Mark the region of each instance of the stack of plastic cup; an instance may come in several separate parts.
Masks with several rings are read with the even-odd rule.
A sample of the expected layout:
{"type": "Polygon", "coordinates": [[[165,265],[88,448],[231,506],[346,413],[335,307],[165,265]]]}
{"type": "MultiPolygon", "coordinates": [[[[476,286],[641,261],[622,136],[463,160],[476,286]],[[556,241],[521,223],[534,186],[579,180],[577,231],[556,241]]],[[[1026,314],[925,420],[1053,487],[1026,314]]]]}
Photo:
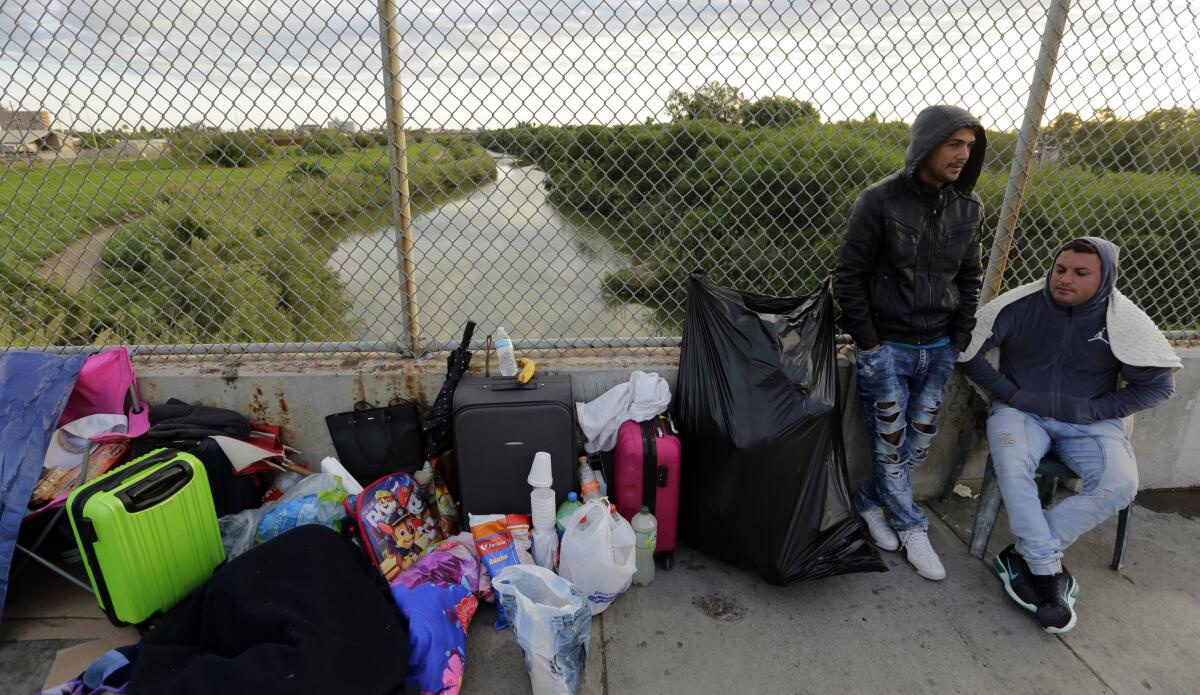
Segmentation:
{"type": "Polygon", "coordinates": [[[530,493],[533,531],[533,555],[535,563],[552,571],[556,569],[558,549],[558,538],[555,530],[556,512],[556,498],[552,486],[551,458],[547,452],[536,452],[527,481],[533,488],[530,493]]]}

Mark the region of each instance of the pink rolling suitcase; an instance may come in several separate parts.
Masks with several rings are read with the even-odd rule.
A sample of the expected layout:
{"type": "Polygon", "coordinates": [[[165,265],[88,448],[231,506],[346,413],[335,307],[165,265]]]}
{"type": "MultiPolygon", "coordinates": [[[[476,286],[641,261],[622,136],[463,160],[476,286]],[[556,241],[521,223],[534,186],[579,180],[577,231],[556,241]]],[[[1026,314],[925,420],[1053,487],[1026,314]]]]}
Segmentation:
{"type": "Polygon", "coordinates": [[[615,499],[619,513],[628,520],[644,505],[649,507],[658,523],[656,553],[668,553],[663,561],[667,570],[673,566],[673,552],[676,547],[680,491],[681,445],[670,416],[660,415],[646,422],[624,421],[619,428],[614,455],[615,499]]]}

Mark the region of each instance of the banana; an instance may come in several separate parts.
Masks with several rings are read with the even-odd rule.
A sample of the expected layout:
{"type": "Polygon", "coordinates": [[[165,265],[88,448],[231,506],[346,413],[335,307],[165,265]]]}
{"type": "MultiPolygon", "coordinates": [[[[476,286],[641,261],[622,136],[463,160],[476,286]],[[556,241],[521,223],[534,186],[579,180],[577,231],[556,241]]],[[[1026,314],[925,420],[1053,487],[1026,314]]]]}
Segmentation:
{"type": "Polygon", "coordinates": [[[520,358],[515,361],[519,371],[516,378],[519,384],[526,384],[531,380],[536,370],[535,364],[533,360],[526,358],[520,358]]]}

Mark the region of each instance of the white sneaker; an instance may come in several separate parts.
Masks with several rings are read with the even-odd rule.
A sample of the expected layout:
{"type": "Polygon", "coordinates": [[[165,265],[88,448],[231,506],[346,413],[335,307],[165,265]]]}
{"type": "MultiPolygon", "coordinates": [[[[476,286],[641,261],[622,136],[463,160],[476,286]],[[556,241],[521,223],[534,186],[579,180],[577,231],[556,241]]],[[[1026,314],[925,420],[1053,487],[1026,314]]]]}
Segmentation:
{"type": "Polygon", "coordinates": [[[910,529],[899,532],[899,537],[906,552],[907,559],[922,577],[937,581],[945,578],[945,570],[929,541],[927,531],[923,529],[910,529]]]}
{"type": "Polygon", "coordinates": [[[880,549],[888,551],[896,551],[900,546],[900,541],[895,531],[888,522],[881,507],[873,507],[858,514],[866,523],[871,537],[880,549]]]}

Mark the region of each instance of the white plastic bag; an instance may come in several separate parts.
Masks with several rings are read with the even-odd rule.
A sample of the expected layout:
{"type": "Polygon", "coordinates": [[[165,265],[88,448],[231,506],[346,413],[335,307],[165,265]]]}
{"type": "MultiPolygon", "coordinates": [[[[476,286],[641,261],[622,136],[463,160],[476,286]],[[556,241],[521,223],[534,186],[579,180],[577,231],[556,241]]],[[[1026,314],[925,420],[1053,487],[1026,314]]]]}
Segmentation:
{"type": "Polygon", "coordinates": [[[565,579],[542,567],[534,565],[511,565],[503,569],[493,581],[493,587],[513,627],[515,635],[524,652],[534,695],[574,695],[581,683],[590,644],[591,613],[584,593],[565,579]]]}
{"type": "Polygon", "coordinates": [[[636,569],[634,552],[635,534],[628,521],[611,513],[607,498],[590,500],[579,508],[566,522],[560,549],[559,574],[580,588],[587,596],[593,615],[601,613],[622,593],[628,589],[636,569]]]}
{"type": "Polygon", "coordinates": [[[533,529],[532,552],[535,563],[553,572],[558,563],[559,547],[559,539],[552,523],[548,528],[540,530],[533,529]]]}
{"type": "Polygon", "coordinates": [[[320,463],[321,472],[326,474],[333,475],[340,478],[343,487],[348,494],[353,495],[361,494],[364,488],[353,477],[336,458],[330,457],[325,457],[320,463]]]}

